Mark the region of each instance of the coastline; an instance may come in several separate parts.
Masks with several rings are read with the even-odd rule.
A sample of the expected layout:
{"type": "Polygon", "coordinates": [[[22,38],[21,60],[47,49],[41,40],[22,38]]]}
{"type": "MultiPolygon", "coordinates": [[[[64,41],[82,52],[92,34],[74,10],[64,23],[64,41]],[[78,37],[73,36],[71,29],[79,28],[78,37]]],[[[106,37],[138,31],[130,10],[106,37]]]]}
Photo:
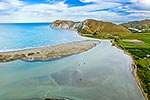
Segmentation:
{"type": "Polygon", "coordinates": [[[88,50],[96,46],[96,45],[100,43],[100,41],[96,40],[85,40],[83,41],[79,41],[73,42],[62,44],[52,46],[48,46],[36,48],[25,50],[10,51],[6,52],[0,52],[0,62],[7,62],[17,60],[34,61],[44,61],[53,60],[61,58],[75,54],[76,54],[87,51],[88,50]]]}
{"type": "MultiPolygon", "coordinates": [[[[131,68],[132,69],[131,72],[132,73],[135,80],[142,95],[144,96],[145,100],[149,100],[146,93],[144,91],[141,85],[141,82],[137,74],[137,67],[132,55],[125,50],[125,49],[118,45],[118,43],[116,43],[114,39],[109,39],[111,42],[113,47],[114,46],[115,46],[119,49],[123,50],[125,54],[126,54],[131,57],[132,61],[131,68]]],[[[66,28],[62,27],[59,27],[59,24],[58,26],[56,25],[57,26],[54,25],[49,26],[52,28],[60,29],[63,30],[61,29],[65,30],[63,29],[69,30],[71,29],[64,27],[66,28]]],[[[73,31],[75,31],[80,35],[82,36],[81,32],[82,34],[82,32],[75,30],[73,31]]],[[[88,36],[84,36],[82,37],[86,37],[88,36]]],[[[92,36],[91,38],[93,38],[92,36]]]]}
{"type": "Polygon", "coordinates": [[[145,100],[149,100],[146,93],[144,91],[142,87],[140,79],[137,74],[137,66],[133,57],[133,56],[124,49],[117,44],[114,40],[111,40],[111,43],[116,47],[119,49],[123,50],[125,54],[126,54],[131,57],[132,62],[131,67],[131,71],[134,78],[136,82],[141,93],[144,97],[145,100]]]}
{"type": "MultiPolygon", "coordinates": [[[[133,62],[134,64],[132,64],[132,73],[138,85],[140,90],[141,90],[141,92],[143,95],[145,99],[145,100],[149,100],[146,93],[144,91],[141,85],[141,82],[137,74],[137,67],[136,64],[134,63],[134,61],[133,62]]],[[[132,59],[133,60],[133,59],[132,59]]]]}
{"type": "MultiPolygon", "coordinates": [[[[51,52],[48,50],[45,49],[50,49],[52,47],[52,48],[56,46],[50,46],[37,48],[36,48],[25,50],[19,50],[7,52],[0,52],[0,62],[5,62],[17,60],[34,61],[42,61],[53,60],[61,58],[75,54],[77,54],[88,50],[92,48],[98,44],[96,41],[95,43],[90,45],[90,47],[84,48],[81,47],[83,46],[79,46],[82,48],[75,49],[80,51],[75,52],[71,52],[70,54],[70,50],[68,54],[67,52],[69,51],[62,52],[55,52],[52,50],[51,52]],[[14,55],[13,56],[10,54],[14,53],[14,55]],[[5,59],[5,57],[10,59],[6,60],[8,59],[5,59]],[[50,55],[48,53],[49,51],[50,55]],[[42,54],[41,52],[42,49],[42,54]],[[66,52],[67,54],[65,54],[66,52]],[[3,59],[4,57],[4,61],[3,59]]],[[[121,47],[116,43],[112,44],[113,45],[120,49],[124,51],[124,53],[128,55],[132,58],[132,62],[131,66],[132,70],[131,71],[133,75],[134,79],[135,79],[139,89],[140,89],[141,94],[145,97],[145,100],[150,100],[147,97],[146,93],[144,93],[144,91],[141,85],[141,82],[137,74],[137,67],[135,63],[135,59],[134,61],[133,56],[124,49],[121,47]]],[[[80,43],[84,41],[77,41],[79,42],[77,43],[81,42],[80,43]]],[[[78,34],[82,36],[81,34],[77,32],[78,34]]],[[[60,44],[63,45],[67,45],[65,44],[60,44]]],[[[95,41],[94,39],[93,42],[95,41]]],[[[66,43],[69,44],[71,43],[66,43]]],[[[111,42],[113,42],[112,40],[111,42]]],[[[73,41],[72,43],[74,43],[73,41]]],[[[55,45],[57,46],[59,45],[55,45]]],[[[67,46],[66,48],[68,48],[67,46]]],[[[61,51],[61,49],[59,50],[61,51]]]]}

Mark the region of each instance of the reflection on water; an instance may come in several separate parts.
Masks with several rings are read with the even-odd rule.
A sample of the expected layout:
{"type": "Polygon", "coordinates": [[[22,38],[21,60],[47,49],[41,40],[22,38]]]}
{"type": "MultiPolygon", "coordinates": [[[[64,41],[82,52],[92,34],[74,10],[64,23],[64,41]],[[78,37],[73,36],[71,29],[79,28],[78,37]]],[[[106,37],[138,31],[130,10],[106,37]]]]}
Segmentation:
{"type": "Polygon", "coordinates": [[[45,97],[56,98],[61,97],[70,98],[70,100],[144,100],[131,73],[131,58],[125,54],[122,50],[120,50],[115,47],[111,46],[111,42],[103,40],[98,46],[86,52],[68,57],[57,60],[46,62],[32,62],[17,61],[6,63],[0,63],[0,100],[6,100],[18,99],[41,98],[47,98],[45,97]]]}

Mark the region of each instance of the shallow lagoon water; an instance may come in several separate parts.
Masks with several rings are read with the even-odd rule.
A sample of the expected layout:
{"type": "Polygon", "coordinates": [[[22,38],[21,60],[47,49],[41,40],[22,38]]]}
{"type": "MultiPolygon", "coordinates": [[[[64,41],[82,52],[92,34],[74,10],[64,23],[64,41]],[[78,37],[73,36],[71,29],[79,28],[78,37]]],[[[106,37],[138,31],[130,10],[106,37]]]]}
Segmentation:
{"type": "MultiPolygon", "coordinates": [[[[101,40],[101,43],[92,49],[83,53],[78,54],[60,59],[51,61],[43,62],[33,62],[17,61],[5,63],[0,63],[0,100],[15,100],[36,98],[53,97],[63,97],[68,98],[71,100],[144,100],[143,97],[131,72],[131,58],[127,55],[121,50],[111,45],[110,41],[106,40],[101,40]]],[[[86,39],[76,34],[76,38],[69,40],[71,36],[67,41],[75,41],[79,40],[86,39]]],[[[62,34],[68,32],[58,30],[62,34]]],[[[72,36],[72,31],[69,35],[72,36]]],[[[49,45],[55,44],[54,42],[49,45]]],[[[41,46],[43,45],[38,45],[41,46]]],[[[12,48],[15,49],[17,48],[12,48]]]]}

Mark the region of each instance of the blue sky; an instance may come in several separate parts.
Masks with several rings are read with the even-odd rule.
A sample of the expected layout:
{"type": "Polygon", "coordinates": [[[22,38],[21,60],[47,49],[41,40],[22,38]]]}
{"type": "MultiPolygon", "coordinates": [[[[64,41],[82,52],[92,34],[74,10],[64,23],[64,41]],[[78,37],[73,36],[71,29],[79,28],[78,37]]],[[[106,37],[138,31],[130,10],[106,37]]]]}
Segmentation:
{"type": "Polygon", "coordinates": [[[58,19],[65,19],[77,21],[81,21],[90,18],[117,23],[126,22],[130,21],[146,19],[150,19],[150,0],[0,0],[0,23],[7,23],[26,22],[51,22],[58,19]]]}

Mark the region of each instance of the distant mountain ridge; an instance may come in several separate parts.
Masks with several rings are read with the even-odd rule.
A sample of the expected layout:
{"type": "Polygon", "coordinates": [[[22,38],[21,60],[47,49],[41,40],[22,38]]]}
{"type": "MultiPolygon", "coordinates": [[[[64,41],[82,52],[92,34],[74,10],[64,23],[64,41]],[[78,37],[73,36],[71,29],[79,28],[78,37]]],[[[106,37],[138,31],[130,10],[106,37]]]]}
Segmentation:
{"type": "Polygon", "coordinates": [[[150,19],[146,19],[146,20],[137,21],[133,21],[126,23],[119,24],[127,28],[133,32],[150,32],[150,19]]]}
{"type": "Polygon", "coordinates": [[[99,34],[103,33],[112,34],[116,34],[120,33],[118,34],[124,33],[122,34],[131,33],[129,30],[124,27],[120,25],[117,25],[113,23],[109,22],[105,22],[92,19],[87,19],[81,22],[75,22],[67,20],[57,20],[52,23],[50,27],[52,28],[65,29],[70,30],[74,30],[82,34],[99,34]]]}

